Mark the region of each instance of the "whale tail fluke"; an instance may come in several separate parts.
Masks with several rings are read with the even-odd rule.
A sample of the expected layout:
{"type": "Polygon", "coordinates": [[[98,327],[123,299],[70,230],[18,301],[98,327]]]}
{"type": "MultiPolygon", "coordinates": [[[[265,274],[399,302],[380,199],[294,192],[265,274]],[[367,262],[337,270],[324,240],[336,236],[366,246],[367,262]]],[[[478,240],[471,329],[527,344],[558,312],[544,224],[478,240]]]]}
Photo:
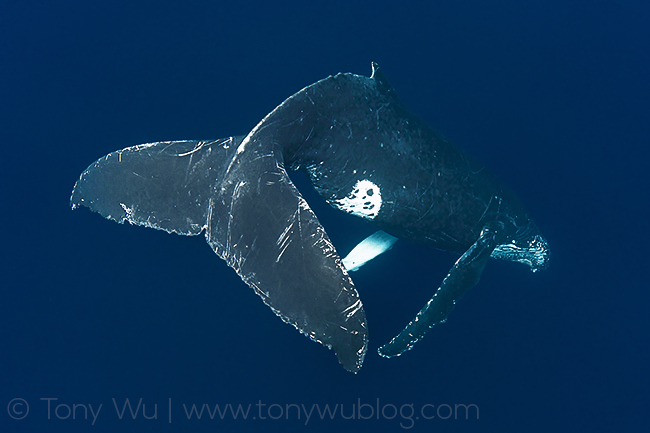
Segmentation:
{"type": "MultiPolygon", "coordinates": [[[[277,315],[313,340],[333,349],[344,368],[356,373],[361,366],[367,349],[367,330],[365,314],[359,296],[336,251],[315,215],[293,184],[285,171],[282,154],[274,145],[239,136],[216,140],[197,141],[193,140],[159,142],[130,147],[102,157],[84,171],[72,190],[71,203],[73,209],[82,206],[118,223],[128,223],[185,235],[204,234],[209,245],[263,300],[277,315]]],[[[247,320],[247,315],[241,314],[241,321],[247,320]]]]}

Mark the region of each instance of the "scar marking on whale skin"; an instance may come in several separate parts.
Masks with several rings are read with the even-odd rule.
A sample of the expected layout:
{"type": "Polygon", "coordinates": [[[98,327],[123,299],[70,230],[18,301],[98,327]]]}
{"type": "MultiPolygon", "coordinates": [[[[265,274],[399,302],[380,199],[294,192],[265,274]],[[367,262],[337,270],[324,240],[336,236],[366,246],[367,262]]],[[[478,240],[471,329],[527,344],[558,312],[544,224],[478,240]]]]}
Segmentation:
{"type": "Polygon", "coordinates": [[[382,204],[381,190],[376,184],[369,180],[364,179],[357,182],[350,193],[345,198],[330,201],[334,206],[343,211],[363,218],[373,220],[378,214],[382,204]]]}

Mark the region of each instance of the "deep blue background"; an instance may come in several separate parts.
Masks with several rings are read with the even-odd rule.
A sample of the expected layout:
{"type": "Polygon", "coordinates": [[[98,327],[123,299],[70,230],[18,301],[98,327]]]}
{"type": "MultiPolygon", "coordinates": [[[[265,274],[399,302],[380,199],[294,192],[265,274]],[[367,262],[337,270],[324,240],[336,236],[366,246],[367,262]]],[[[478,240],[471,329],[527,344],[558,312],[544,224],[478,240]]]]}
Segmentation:
{"type": "MultiPolygon", "coordinates": [[[[650,7],[646,1],[349,2],[65,1],[1,1],[0,6],[0,199],[1,207],[0,314],[0,431],[86,431],[91,421],[47,419],[45,398],[58,398],[57,403],[103,405],[93,431],[303,431],[305,420],[183,421],[182,403],[347,404],[360,402],[402,405],[474,403],[480,407],[480,420],[417,420],[412,431],[643,431],[648,428],[650,344],[648,311],[648,168],[650,136],[650,7]],[[101,155],[134,144],[159,140],[214,138],[246,133],[277,104],[306,85],[339,71],[370,75],[370,61],[377,61],[408,107],[484,163],[517,191],[549,242],[553,253],[550,269],[533,275],[519,264],[492,261],[479,284],[459,304],[447,324],[434,329],[414,350],[395,360],[381,359],[375,352],[412,318],[444,277],[455,256],[402,243],[353,275],[369,319],[371,343],[364,367],[356,376],[342,370],[334,355],[281,322],[199,238],[187,238],[109,222],[90,212],[69,210],[69,194],[80,172],[101,155]],[[117,420],[111,399],[143,399],[149,413],[157,402],[159,420],[117,420]],[[5,407],[16,396],[29,401],[30,414],[21,421],[11,420],[5,407]],[[174,419],[167,424],[167,399],[172,398],[174,419]]],[[[342,254],[374,229],[330,209],[307,190],[306,194],[342,254]]],[[[313,416],[308,431],[401,431],[398,420],[317,420],[313,416]]]]}

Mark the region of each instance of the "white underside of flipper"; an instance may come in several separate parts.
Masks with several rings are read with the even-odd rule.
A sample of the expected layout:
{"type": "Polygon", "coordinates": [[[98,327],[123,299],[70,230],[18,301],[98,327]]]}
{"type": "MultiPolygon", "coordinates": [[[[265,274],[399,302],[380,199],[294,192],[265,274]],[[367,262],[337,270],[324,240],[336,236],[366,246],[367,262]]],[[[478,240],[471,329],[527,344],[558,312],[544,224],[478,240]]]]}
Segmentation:
{"type": "Polygon", "coordinates": [[[355,271],[357,270],[366,263],[383,253],[391,249],[398,239],[382,231],[377,231],[357,245],[343,260],[343,264],[348,272],[355,271]]]}

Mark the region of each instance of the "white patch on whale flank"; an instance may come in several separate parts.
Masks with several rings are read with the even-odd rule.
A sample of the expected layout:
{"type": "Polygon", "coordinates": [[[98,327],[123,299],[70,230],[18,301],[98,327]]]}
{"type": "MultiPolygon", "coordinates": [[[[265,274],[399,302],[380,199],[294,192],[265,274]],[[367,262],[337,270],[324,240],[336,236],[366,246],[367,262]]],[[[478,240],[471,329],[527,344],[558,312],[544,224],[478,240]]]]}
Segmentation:
{"type": "Polygon", "coordinates": [[[368,180],[360,180],[355,185],[350,193],[344,198],[336,200],[331,200],[331,204],[343,211],[367,219],[374,219],[378,214],[382,204],[381,192],[379,186],[368,180]]]}

